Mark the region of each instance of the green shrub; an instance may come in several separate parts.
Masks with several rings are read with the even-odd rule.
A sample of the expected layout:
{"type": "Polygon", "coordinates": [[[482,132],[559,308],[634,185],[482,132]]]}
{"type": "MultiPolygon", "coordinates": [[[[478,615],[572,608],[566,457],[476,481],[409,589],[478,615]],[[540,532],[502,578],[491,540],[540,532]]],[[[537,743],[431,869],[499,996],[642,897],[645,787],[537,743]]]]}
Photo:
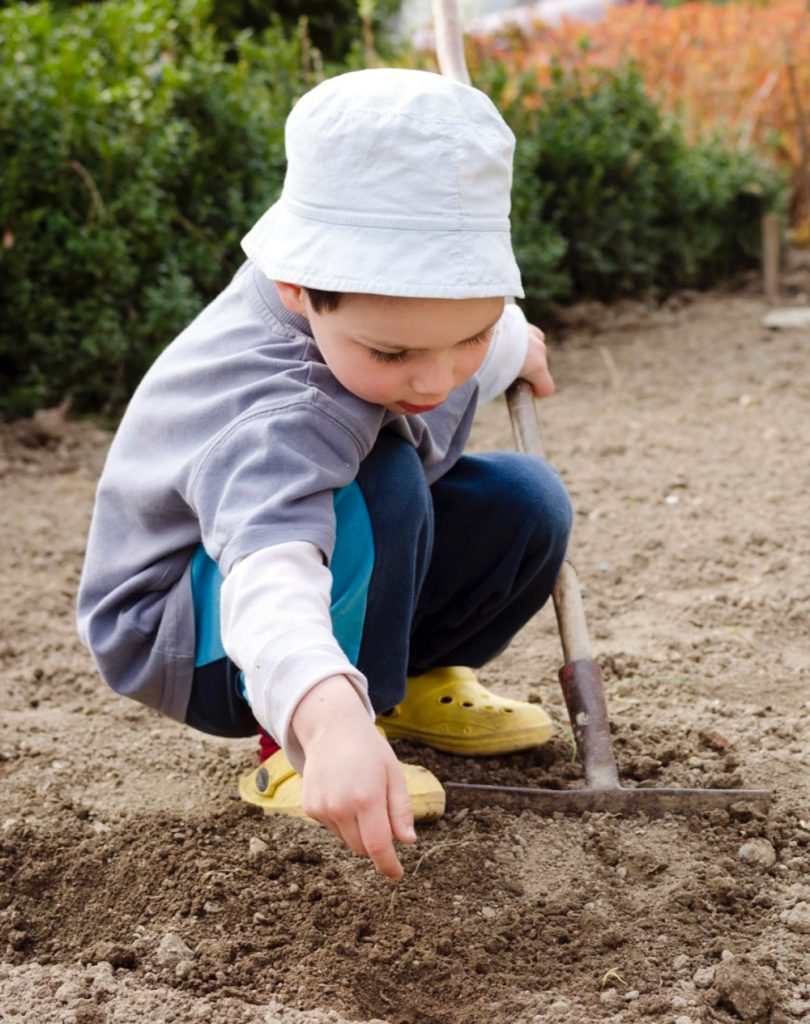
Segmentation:
{"type": "Polygon", "coordinates": [[[593,297],[605,300],[643,292],[665,293],[682,286],[706,286],[755,263],[759,256],[761,214],[785,207],[784,181],[771,163],[749,150],[732,149],[719,135],[689,146],[677,122],[660,111],[643,90],[641,78],[631,66],[617,73],[605,70],[587,84],[578,73],[554,69],[551,85],[541,89],[529,75],[516,83],[495,63],[482,66],[477,84],[490,92],[518,136],[513,223],[516,247],[521,254],[528,298],[536,310],[551,302],[593,297]]]}
{"type": "MultiPolygon", "coordinates": [[[[212,19],[219,33],[227,39],[245,28],[259,33],[274,23],[274,18],[290,24],[296,24],[305,17],[310,38],[328,62],[345,60],[360,39],[361,21],[357,0],[330,0],[329,4],[318,0],[214,0],[212,19]]],[[[400,6],[399,0],[373,0],[373,21],[378,41],[385,38],[385,29],[400,6]]]]}
{"type": "MultiPolygon", "coordinates": [[[[329,4],[318,0],[212,0],[210,20],[220,38],[228,41],[247,29],[258,35],[279,22],[295,26],[305,18],[309,37],[327,62],[344,60],[356,45],[361,33],[361,20],[357,0],[330,0],[329,4]]],[[[374,29],[377,35],[385,44],[389,34],[387,30],[400,6],[400,0],[372,0],[374,29]]],[[[88,0],[50,0],[52,12],[68,14],[88,0]]],[[[0,8],[14,6],[10,0],[0,0],[0,8]]],[[[106,0],[94,0],[100,3],[106,0]]]]}
{"type": "Polygon", "coordinates": [[[0,10],[0,340],[0,413],[14,416],[70,393],[77,409],[118,409],[156,354],[220,288],[239,263],[239,237],[278,194],[284,176],[283,125],[293,99],[307,88],[297,44],[274,27],[259,40],[241,36],[227,53],[212,33],[206,0],[113,0],[77,9],[70,18],[55,19],[47,5],[0,10]]]}

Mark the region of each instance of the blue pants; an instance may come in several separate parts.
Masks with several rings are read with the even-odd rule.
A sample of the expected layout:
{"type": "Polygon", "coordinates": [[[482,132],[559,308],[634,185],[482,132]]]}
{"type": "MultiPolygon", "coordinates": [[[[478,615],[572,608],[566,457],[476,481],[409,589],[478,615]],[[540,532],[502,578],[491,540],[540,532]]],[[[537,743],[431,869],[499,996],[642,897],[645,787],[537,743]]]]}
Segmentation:
{"type": "MultiPolygon", "coordinates": [[[[548,599],[566,551],[572,516],[569,498],[555,470],[543,459],[510,451],[464,457],[430,488],[415,449],[395,435],[385,431],[360,467],[355,483],[335,494],[337,538],[333,560],[332,620],[334,633],[347,656],[367,677],[371,702],[378,714],[403,700],[407,677],[441,666],[460,665],[479,667],[497,655],[548,599]]],[[[186,720],[190,726],[221,736],[255,735],[257,725],[242,692],[239,669],[224,656],[218,632],[218,574],[201,551],[193,581],[197,627],[197,665],[186,720]]]]}

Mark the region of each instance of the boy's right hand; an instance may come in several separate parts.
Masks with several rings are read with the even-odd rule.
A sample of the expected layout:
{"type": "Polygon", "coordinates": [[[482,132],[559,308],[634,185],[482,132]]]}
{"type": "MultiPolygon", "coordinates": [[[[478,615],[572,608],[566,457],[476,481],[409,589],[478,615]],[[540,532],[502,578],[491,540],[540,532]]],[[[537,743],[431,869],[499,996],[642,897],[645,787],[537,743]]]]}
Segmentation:
{"type": "Polygon", "coordinates": [[[306,756],[303,778],[303,804],[306,814],[324,824],[357,854],[371,858],[380,874],[399,882],[404,873],[394,848],[393,839],[411,844],[416,839],[411,805],[406,783],[393,750],[371,721],[352,684],[344,676],[334,676],[324,680],[307,693],[297,706],[291,724],[306,756]]]}

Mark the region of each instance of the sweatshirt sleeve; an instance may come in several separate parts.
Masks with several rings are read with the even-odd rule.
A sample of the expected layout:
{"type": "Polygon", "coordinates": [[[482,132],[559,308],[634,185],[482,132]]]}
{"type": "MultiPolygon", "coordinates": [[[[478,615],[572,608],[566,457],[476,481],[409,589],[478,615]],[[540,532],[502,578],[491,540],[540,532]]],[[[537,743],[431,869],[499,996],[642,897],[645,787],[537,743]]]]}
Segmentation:
{"type": "Polygon", "coordinates": [[[198,520],[203,544],[226,578],[235,564],[260,550],[291,541],[309,541],[330,560],[334,544],[335,528],[332,493],[354,479],[364,452],[354,433],[336,416],[309,399],[273,406],[256,408],[241,416],[215,439],[198,463],[183,494],[198,520]]]}
{"type": "Polygon", "coordinates": [[[292,541],[261,549],[238,562],[224,581],[221,598],[221,622],[223,645],[228,655],[244,672],[248,699],[257,721],[277,740],[298,772],[303,772],[304,753],[290,724],[299,701],[324,678],[343,674],[356,690],[372,720],[375,716],[369,698],[366,678],[349,662],[332,633],[330,606],[332,577],[317,547],[308,542],[292,541]]]}
{"type": "Polygon", "coordinates": [[[478,372],[479,388],[479,405],[488,402],[506,390],[518,376],[525,360],[528,347],[528,324],[522,310],[514,302],[506,305],[503,313],[495,327],[493,336],[487,356],[478,372]]]}

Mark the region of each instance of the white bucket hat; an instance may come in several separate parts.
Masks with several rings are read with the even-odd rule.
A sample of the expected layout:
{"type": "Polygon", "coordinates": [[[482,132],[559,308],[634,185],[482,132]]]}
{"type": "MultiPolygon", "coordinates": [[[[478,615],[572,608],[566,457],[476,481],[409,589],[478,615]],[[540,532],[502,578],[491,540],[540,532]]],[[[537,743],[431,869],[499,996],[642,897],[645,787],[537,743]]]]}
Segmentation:
{"type": "Polygon", "coordinates": [[[287,120],[285,135],[288,165],[282,195],[242,240],[243,250],[268,278],[318,289],[408,297],[461,298],[524,295],[508,229],[514,136],[492,102],[479,90],[428,72],[399,69],[375,69],[344,74],[323,82],[299,100],[287,120]]]}

